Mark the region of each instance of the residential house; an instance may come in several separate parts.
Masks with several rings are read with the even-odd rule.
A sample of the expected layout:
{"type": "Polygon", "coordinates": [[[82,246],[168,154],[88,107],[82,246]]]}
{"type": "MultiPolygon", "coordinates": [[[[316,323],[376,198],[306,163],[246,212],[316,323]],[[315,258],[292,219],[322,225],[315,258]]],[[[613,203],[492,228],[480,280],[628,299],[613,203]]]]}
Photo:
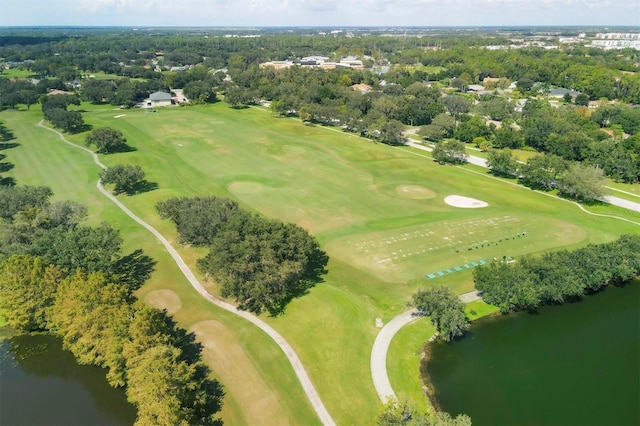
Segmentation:
{"type": "Polygon", "coordinates": [[[149,95],[149,97],[146,103],[146,107],[157,107],[170,106],[172,103],[172,98],[171,94],[162,91],[158,91],[149,95]]]}

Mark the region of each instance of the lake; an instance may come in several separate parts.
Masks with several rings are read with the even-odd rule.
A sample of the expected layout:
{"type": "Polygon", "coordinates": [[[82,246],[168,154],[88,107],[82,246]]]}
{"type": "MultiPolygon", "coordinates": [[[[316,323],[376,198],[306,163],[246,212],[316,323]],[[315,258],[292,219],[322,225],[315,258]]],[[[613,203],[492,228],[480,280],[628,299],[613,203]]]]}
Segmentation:
{"type": "Polygon", "coordinates": [[[474,425],[640,425],[640,280],[621,288],[611,287],[595,295],[585,297],[581,302],[541,308],[537,314],[520,313],[483,319],[474,324],[466,337],[453,343],[436,342],[430,346],[430,359],[421,366],[431,380],[435,400],[442,410],[453,414],[464,413],[470,416],[474,425]]]}
{"type": "Polygon", "coordinates": [[[0,341],[0,425],[131,425],[136,419],[136,409],[127,402],[124,390],[111,388],[105,379],[105,370],[95,367],[78,365],[70,352],[62,350],[60,339],[47,335],[19,335],[0,341]]]}

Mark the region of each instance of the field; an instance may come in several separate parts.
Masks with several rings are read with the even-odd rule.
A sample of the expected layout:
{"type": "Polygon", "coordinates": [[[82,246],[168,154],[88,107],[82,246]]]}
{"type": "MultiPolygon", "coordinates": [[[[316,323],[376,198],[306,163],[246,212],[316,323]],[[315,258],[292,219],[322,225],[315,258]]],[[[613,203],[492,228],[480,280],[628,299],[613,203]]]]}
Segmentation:
{"type": "MultiPolygon", "coordinates": [[[[174,196],[215,195],[233,198],[249,209],[303,226],[317,237],[330,257],[326,279],[302,298],[293,300],[282,317],[263,318],[281,333],[297,351],[326,406],[338,424],[372,424],[380,406],[369,373],[370,348],[376,335],[375,318],[380,317],[386,322],[407,308],[406,303],[416,289],[436,283],[449,285],[459,294],[473,289],[470,266],[474,262],[609,241],[626,232],[638,232],[639,226],[611,218],[588,215],[572,204],[495,179],[479,168],[440,166],[418,151],[381,145],[332,129],[304,125],[295,120],[272,117],[269,112],[255,108],[234,111],[221,103],[214,106],[158,109],[157,113],[85,106],[84,120],[95,127],[110,126],[121,130],[135,151],[102,156],[104,164],[139,164],[160,189],[121,199],[133,211],[175,242],[175,229],[155,213],[155,202],[174,196]],[[451,207],[442,200],[452,194],[472,197],[488,203],[487,208],[467,209],[451,207]]],[[[20,184],[45,184],[51,186],[59,199],[70,198],[88,203],[94,224],[105,219],[121,229],[129,250],[140,246],[160,263],[151,281],[140,290],[140,296],[153,305],[170,309],[182,326],[195,332],[205,348],[205,356],[227,390],[223,419],[230,424],[312,424],[316,420],[285,358],[268,338],[244,321],[207,305],[189,286],[152,236],[129,220],[95,190],[97,170],[87,155],[63,144],[54,134],[35,126],[40,118],[36,106],[29,112],[2,111],[0,118],[16,134],[19,147],[6,151],[7,160],[17,165],[11,172],[20,184]]],[[[416,360],[414,377],[407,369],[429,329],[424,321],[399,333],[390,350],[391,380],[399,394],[419,397],[416,360]]],[[[202,251],[180,246],[179,252],[192,267],[202,251]]],[[[70,140],[83,145],[83,134],[69,136],[70,140]]],[[[626,217],[640,223],[640,214],[625,212],[626,217]]],[[[216,283],[208,282],[208,290],[217,295],[216,283]]],[[[607,213],[621,213],[619,209],[607,207],[607,213]]]]}

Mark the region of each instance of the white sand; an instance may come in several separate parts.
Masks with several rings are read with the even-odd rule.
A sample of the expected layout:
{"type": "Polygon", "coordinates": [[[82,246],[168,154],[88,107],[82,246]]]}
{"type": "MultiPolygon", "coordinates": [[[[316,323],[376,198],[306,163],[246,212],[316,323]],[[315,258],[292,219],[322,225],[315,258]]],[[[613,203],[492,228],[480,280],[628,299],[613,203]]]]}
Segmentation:
{"type": "Polygon", "coordinates": [[[119,114],[121,115],[117,115],[112,118],[120,118],[125,116],[128,114],[119,114]]]}
{"type": "Polygon", "coordinates": [[[487,207],[488,203],[475,199],[467,197],[456,195],[450,195],[444,198],[445,203],[454,207],[463,208],[480,208],[487,207]]]}

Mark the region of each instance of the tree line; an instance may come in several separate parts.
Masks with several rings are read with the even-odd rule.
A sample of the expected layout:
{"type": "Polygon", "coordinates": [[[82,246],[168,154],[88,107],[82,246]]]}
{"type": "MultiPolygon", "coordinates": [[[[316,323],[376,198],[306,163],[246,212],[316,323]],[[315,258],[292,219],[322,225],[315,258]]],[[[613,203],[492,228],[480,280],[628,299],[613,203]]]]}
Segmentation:
{"type": "Polygon", "coordinates": [[[209,369],[201,362],[200,345],[164,312],[150,307],[137,300],[134,293],[151,275],[156,262],[139,249],[122,256],[122,240],[117,230],[106,224],[93,228],[80,223],[86,216],[86,206],[70,201],[51,202],[52,191],[46,187],[15,186],[0,188],[0,310],[10,326],[23,331],[48,331],[62,338],[64,348],[71,351],[79,363],[95,365],[107,369],[107,380],[113,387],[124,387],[129,401],[137,407],[138,417],[135,424],[219,424],[216,414],[221,408],[223,393],[220,383],[209,378],[209,369]]]}
{"type": "Polygon", "coordinates": [[[317,283],[321,281],[328,259],[316,239],[299,226],[270,219],[242,210],[233,200],[210,196],[209,197],[173,198],[158,203],[156,207],[161,217],[176,223],[181,243],[210,248],[208,254],[197,261],[198,268],[220,285],[222,297],[234,297],[240,308],[259,313],[265,310],[272,315],[281,314],[290,300],[303,295],[317,283]]]}
{"type": "Polygon", "coordinates": [[[499,307],[502,312],[537,309],[540,305],[562,303],[568,300],[579,299],[584,295],[595,292],[607,285],[622,285],[640,275],[640,235],[624,235],[610,243],[591,245],[572,251],[563,251],[548,253],[538,257],[526,256],[513,263],[495,262],[480,266],[474,269],[473,276],[476,288],[483,293],[483,301],[499,307]]]}

